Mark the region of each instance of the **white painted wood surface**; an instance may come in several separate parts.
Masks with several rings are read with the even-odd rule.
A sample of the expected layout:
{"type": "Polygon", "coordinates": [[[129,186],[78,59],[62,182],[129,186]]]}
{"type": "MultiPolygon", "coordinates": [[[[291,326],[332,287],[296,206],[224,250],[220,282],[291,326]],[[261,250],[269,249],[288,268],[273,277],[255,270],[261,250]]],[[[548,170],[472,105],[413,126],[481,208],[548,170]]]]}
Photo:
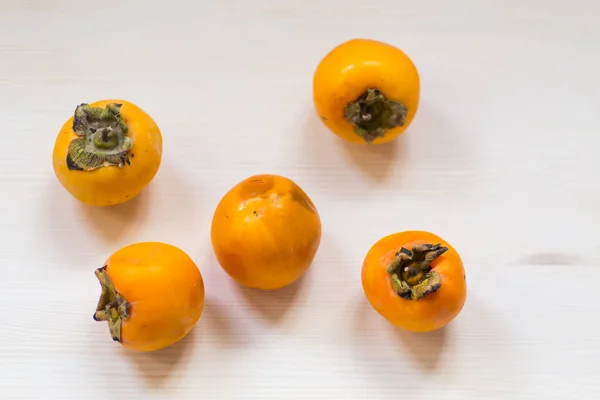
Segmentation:
{"type": "Polygon", "coordinates": [[[600,8],[595,1],[473,0],[456,1],[344,0],[168,1],[154,2],[105,0],[93,6],[74,0],[0,1],[0,129],[4,146],[0,162],[1,248],[0,313],[0,399],[145,399],[339,399],[348,400],[427,399],[600,399],[600,248],[597,229],[600,224],[600,97],[600,8]],[[209,241],[210,220],[218,200],[233,184],[253,173],[285,174],[303,187],[315,202],[323,221],[323,240],[312,269],[299,284],[274,294],[239,289],[216,264],[209,241]],[[106,327],[91,320],[100,289],[92,271],[120,246],[143,240],[160,240],[180,246],[196,260],[206,281],[206,310],[193,332],[179,344],[155,354],[132,354],[111,341],[106,327]],[[92,209],[78,204],[59,185],[51,169],[51,152],[57,131],[78,103],[118,96],[137,103],[154,117],[164,134],[164,162],[153,184],[134,202],[111,209],[92,209]],[[311,76],[321,57],[338,43],[354,37],[369,37],[393,43],[410,54],[422,75],[422,95],[419,113],[410,130],[391,146],[367,148],[347,145],[325,130],[312,111],[311,76]],[[460,251],[466,264],[469,293],[464,312],[446,329],[426,336],[397,332],[372,310],[362,295],[359,272],[365,252],[383,235],[404,229],[427,229],[444,237],[460,251]]]}

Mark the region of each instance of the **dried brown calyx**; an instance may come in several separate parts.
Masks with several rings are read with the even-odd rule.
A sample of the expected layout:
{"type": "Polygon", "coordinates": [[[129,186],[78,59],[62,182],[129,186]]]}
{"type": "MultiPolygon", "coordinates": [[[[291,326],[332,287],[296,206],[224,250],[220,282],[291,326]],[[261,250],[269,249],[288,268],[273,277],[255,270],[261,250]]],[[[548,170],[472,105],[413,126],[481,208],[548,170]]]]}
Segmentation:
{"type": "Polygon", "coordinates": [[[345,107],[345,118],[354,126],[355,132],[365,140],[365,142],[370,143],[377,138],[385,136],[386,130],[405,125],[408,109],[401,103],[387,99],[378,89],[368,89],[363,95],[345,107]]]}
{"type": "Polygon", "coordinates": [[[130,305],[124,297],[117,292],[106,270],[106,266],[96,270],[95,274],[101,285],[102,291],[93,318],[97,321],[107,321],[112,339],[119,342],[121,341],[121,326],[123,321],[129,318],[130,314],[130,305]]]}
{"type": "Polygon", "coordinates": [[[440,275],[431,268],[431,263],[447,251],[448,247],[444,247],[439,244],[424,244],[414,246],[409,250],[403,247],[397,252],[395,257],[387,267],[387,273],[391,275],[391,279],[392,285],[397,294],[404,299],[418,300],[430,294],[435,292],[441,288],[442,282],[440,275]]]}

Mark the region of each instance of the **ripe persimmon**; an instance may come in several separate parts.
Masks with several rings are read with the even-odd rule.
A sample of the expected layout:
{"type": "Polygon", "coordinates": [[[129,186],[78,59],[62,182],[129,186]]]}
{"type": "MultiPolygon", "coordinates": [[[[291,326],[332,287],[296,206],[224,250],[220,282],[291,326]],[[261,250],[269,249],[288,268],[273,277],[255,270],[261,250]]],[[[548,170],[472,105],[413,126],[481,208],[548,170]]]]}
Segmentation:
{"type": "Polygon", "coordinates": [[[374,40],[364,39],[353,39],[340,44],[327,54],[319,63],[313,76],[313,99],[316,111],[323,122],[332,132],[344,139],[354,143],[383,143],[391,141],[405,131],[415,117],[419,103],[420,89],[420,79],[417,69],[411,59],[401,50],[389,44],[374,40]]]}
{"type": "Polygon", "coordinates": [[[140,351],[153,351],[172,345],[186,336],[199,320],[203,309],[205,292],[203,278],[197,266],[183,250],[168,244],[157,242],[141,242],[121,248],[109,257],[104,266],[94,271],[103,289],[94,316],[95,321],[107,321],[112,339],[119,342],[125,347],[140,351]]]}
{"type": "Polygon", "coordinates": [[[212,244],[219,264],[233,279],[245,286],[261,289],[275,289],[291,284],[300,278],[311,265],[320,243],[321,233],[321,224],[319,215],[310,198],[296,183],[285,177],[274,175],[256,175],[241,181],[226,193],[217,206],[212,220],[211,235],[212,244]]]}
{"type": "Polygon", "coordinates": [[[365,257],[362,268],[362,286],[367,299],[374,309],[392,324],[403,329],[418,332],[433,331],[446,325],[460,313],[466,300],[466,279],[462,260],[455,249],[435,234],[424,231],[406,231],[388,235],[374,244],[365,257]]]}
{"type": "Polygon", "coordinates": [[[102,100],[91,104],[81,104],[77,106],[74,115],[67,120],[57,136],[53,151],[53,169],[60,183],[73,197],[86,204],[94,206],[108,206],[125,202],[135,197],[152,181],[160,166],[162,153],[162,136],[158,127],[151,117],[136,105],[123,100],[102,100]]]}

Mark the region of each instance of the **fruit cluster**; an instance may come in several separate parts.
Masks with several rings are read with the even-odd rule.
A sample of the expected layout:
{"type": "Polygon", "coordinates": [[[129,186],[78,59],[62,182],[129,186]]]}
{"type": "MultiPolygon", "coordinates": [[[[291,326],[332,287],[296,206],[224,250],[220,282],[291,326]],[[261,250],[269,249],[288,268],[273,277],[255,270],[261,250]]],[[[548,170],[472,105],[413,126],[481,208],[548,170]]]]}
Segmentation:
{"type": "MultiPolygon", "coordinates": [[[[217,206],[212,220],[211,240],[218,263],[239,284],[263,290],[277,289],[291,284],[300,278],[311,265],[319,247],[321,236],[321,221],[315,206],[307,194],[292,180],[279,175],[258,175],[244,179],[227,192],[217,206]]],[[[107,322],[112,339],[129,348],[142,351],[152,351],[172,345],[187,335],[200,318],[204,304],[204,282],[199,269],[187,254],[175,246],[157,242],[131,244],[115,252],[95,273],[102,290],[94,315],[94,320],[107,322]]],[[[104,207],[123,203],[135,197],[152,181],[160,166],[163,146],[161,132],[151,117],[136,105],[123,100],[104,100],[89,104],[80,104],[59,132],[53,152],[53,167],[58,180],[73,197],[90,206],[104,207]]],[[[389,142],[404,132],[416,115],[420,92],[420,79],[416,67],[408,56],[398,48],[375,40],[355,39],[339,45],[322,59],[314,73],[313,90],[315,109],[320,119],[336,135],[353,143],[371,145],[389,142]]],[[[417,332],[431,331],[443,327],[455,318],[463,308],[466,297],[465,273],[459,254],[451,245],[432,233],[423,231],[404,231],[385,236],[371,247],[363,262],[361,279],[365,296],[376,311],[396,327],[417,332]]]]}

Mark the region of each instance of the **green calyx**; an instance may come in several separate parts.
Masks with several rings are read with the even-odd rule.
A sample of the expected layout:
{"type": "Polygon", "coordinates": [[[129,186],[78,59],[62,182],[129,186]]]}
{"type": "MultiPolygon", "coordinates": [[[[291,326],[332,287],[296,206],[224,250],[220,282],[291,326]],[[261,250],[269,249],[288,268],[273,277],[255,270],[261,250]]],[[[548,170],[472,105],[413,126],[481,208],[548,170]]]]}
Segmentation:
{"type": "Polygon", "coordinates": [[[130,315],[130,305],[125,298],[120,295],[116,290],[106,270],[106,266],[96,270],[95,274],[101,285],[102,291],[93,318],[97,321],[108,321],[109,329],[112,339],[121,343],[121,329],[122,321],[128,319],[130,315]]]}
{"type": "Polygon", "coordinates": [[[405,125],[408,109],[401,103],[386,99],[384,95],[377,89],[367,89],[367,91],[356,100],[345,107],[345,118],[354,126],[355,132],[365,140],[365,142],[370,143],[377,138],[385,135],[386,130],[405,125]]]}
{"type": "Polygon", "coordinates": [[[79,136],[70,142],[66,162],[70,170],[90,171],[101,167],[130,165],[130,161],[127,155],[133,144],[131,138],[127,136],[128,128],[120,113],[121,104],[108,104],[105,108],[97,107],[92,107],[84,103],[76,107],[73,123],[73,131],[79,136]]]}
{"type": "Polygon", "coordinates": [[[411,250],[402,248],[397,252],[395,257],[387,267],[387,273],[391,275],[391,280],[393,288],[400,297],[407,300],[419,300],[430,294],[435,292],[441,288],[442,283],[440,275],[432,269],[430,264],[449,249],[440,245],[426,244],[414,246],[411,250]]]}

